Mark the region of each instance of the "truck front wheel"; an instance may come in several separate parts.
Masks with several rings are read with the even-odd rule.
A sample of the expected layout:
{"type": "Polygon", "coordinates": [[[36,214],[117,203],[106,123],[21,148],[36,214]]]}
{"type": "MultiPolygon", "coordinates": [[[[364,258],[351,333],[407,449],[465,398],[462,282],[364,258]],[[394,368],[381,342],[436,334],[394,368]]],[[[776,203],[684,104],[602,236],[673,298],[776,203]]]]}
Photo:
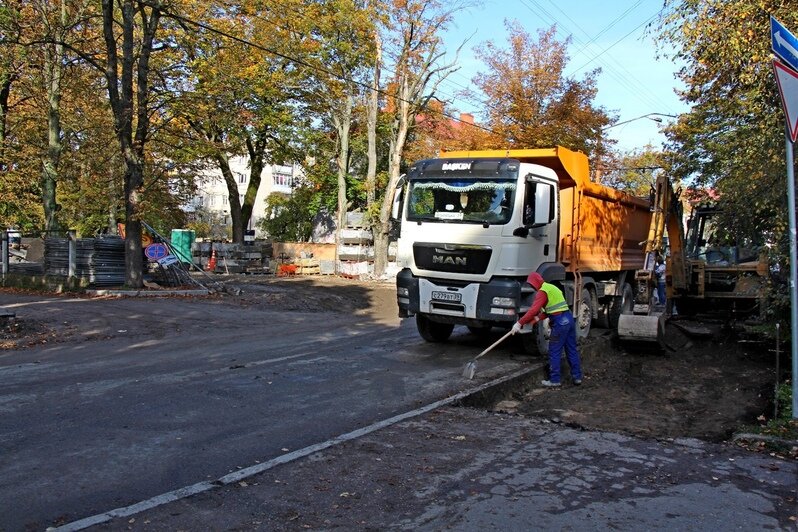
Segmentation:
{"type": "Polygon", "coordinates": [[[581,305],[578,305],[578,311],[574,317],[577,327],[577,337],[584,338],[588,336],[591,327],[593,311],[592,306],[593,299],[589,288],[583,288],[581,294],[581,305]]]}
{"type": "Polygon", "coordinates": [[[453,324],[435,322],[426,317],[425,315],[417,314],[416,319],[417,328],[420,334],[426,341],[436,343],[445,342],[451,336],[454,326],[453,324]]]}
{"type": "Polygon", "coordinates": [[[522,348],[524,354],[535,356],[540,355],[544,356],[548,355],[548,345],[551,331],[548,319],[535,325],[533,333],[521,334],[518,335],[522,348]]]}

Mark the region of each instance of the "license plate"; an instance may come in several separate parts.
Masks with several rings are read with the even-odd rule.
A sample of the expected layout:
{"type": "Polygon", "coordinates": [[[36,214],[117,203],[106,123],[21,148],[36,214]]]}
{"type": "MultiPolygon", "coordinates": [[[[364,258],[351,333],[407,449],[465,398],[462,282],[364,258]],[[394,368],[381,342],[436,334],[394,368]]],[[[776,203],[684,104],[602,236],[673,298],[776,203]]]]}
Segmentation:
{"type": "Polygon", "coordinates": [[[432,299],[450,302],[461,302],[462,294],[454,292],[432,291],[432,299]]]}

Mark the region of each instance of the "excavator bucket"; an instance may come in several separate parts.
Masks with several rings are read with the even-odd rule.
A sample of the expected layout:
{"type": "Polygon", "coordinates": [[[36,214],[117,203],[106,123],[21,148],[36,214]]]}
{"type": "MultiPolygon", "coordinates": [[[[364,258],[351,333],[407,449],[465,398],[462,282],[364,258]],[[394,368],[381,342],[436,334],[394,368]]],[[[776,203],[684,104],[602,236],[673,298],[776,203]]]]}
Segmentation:
{"type": "Polygon", "coordinates": [[[665,327],[665,319],[664,315],[644,315],[622,314],[619,318],[617,330],[619,339],[623,341],[638,342],[657,342],[662,346],[664,345],[665,327]]]}

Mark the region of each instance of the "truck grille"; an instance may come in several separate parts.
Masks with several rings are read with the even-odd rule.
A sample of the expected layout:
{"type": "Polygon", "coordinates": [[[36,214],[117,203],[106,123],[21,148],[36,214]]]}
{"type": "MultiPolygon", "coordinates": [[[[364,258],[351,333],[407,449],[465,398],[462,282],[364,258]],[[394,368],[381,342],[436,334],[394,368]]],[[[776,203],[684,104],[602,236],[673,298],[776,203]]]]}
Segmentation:
{"type": "Polygon", "coordinates": [[[446,244],[424,243],[417,243],[413,245],[414,260],[417,267],[430,271],[475,274],[485,274],[491,257],[492,250],[489,246],[483,246],[446,244]]]}

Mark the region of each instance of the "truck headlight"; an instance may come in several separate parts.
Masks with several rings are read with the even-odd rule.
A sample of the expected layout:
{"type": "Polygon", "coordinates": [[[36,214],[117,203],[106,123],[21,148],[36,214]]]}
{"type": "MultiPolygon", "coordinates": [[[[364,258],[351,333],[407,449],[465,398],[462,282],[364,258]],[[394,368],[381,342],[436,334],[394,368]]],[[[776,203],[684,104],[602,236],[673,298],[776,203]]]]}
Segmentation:
{"type": "Polygon", "coordinates": [[[400,296],[408,297],[409,295],[409,291],[407,287],[398,287],[397,290],[397,295],[400,296]]]}
{"type": "Polygon", "coordinates": [[[492,300],[492,305],[502,307],[515,307],[515,301],[513,298],[505,297],[494,297],[492,300]]]}

